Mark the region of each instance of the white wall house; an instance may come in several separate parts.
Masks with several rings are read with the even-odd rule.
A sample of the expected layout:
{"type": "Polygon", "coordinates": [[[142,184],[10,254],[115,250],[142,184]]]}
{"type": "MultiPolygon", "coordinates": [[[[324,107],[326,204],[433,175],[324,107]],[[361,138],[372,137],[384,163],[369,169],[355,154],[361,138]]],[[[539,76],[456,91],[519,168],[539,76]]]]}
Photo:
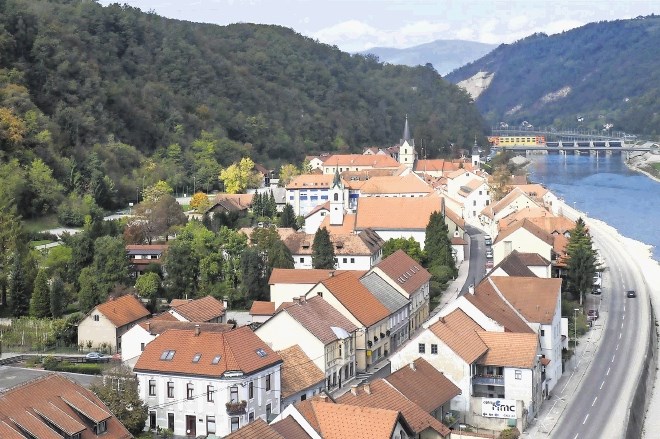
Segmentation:
{"type": "Polygon", "coordinates": [[[516,223],[499,233],[492,246],[494,264],[498,264],[509,254],[515,249],[520,253],[536,253],[550,262],[552,259],[554,237],[537,226],[530,221],[526,219],[516,223]]]}
{"type": "Polygon", "coordinates": [[[294,298],[298,298],[305,295],[312,287],[322,280],[326,279],[335,274],[336,270],[311,269],[307,270],[286,269],[274,268],[269,279],[270,293],[270,301],[273,302],[276,310],[283,302],[293,302],[294,298]]]}

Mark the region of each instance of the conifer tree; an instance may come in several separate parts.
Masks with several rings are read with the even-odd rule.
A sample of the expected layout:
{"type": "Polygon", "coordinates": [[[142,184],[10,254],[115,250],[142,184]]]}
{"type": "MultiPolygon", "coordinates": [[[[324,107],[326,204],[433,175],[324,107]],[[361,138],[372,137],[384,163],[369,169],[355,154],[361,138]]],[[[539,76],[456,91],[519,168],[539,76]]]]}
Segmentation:
{"type": "Polygon", "coordinates": [[[48,283],[48,276],[45,270],[41,269],[38,273],[33,286],[33,290],[30,302],[30,314],[32,317],[41,318],[47,317],[51,315],[50,304],[50,289],[48,283]]]}
{"type": "Polygon", "coordinates": [[[275,215],[277,210],[276,201],[273,193],[271,189],[269,196],[267,200],[266,216],[273,218],[275,215]]]}
{"type": "Polygon", "coordinates": [[[581,304],[585,295],[592,286],[597,267],[596,253],[593,248],[592,240],[585,223],[582,218],[578,218],[575,228],[570,231],[570,237],[566,246],[567,264],[567,274],[569,282],[569,287],[578,298],[581,304]]]}
{"type": "Polygon", "coordinates": [[[9,288],[10,300],[13,316],[18,317],[28,315],[30,307],[30,296],[26,282],[24,268],[20,256],[17,254],[14,258],[10,275],[9,288]]]}
{"type": "Polygon", "coordinates": [[[59,276],[55,276],[52,281],[49,291],[50,297],[50,313],[54,318],[58,318],[62,316],[63,312],[63,308],[64,296],[65,292],[64,283],[59,276]]]}
{"type": "Polygon", "coordinates": [[[282,212],[280,219],[280,227],[291,228],[297,229],[297,225],[295,216],[293,208],[290,204],[286,204],[282,212]]]}
{"type": "Polygon", "coordinates": [[[335,255],[333,246],[327,228],[323,227],[318,229],[315,235],[312,246],[312,265],[314,269],[331,269],[335,268],[335,255]]]}
{"type": "Polygon", "coordinates": [[[428,262],[427,266],[446,266],[450,268],[456,274],[455,262],[452,253],[452,248],[447,225],[445,221],[445,217],[440,212],[436,211],[431,214],[426,230],[425,243],[425,250],[428,262]]]}

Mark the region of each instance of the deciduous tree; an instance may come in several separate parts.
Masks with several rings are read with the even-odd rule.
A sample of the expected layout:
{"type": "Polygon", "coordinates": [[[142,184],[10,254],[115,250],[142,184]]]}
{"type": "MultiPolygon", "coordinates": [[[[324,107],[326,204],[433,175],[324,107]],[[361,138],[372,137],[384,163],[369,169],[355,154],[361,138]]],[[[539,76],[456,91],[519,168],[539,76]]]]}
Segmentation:
{"type": "Polygon", "coordinates": [[[224,184],[226,192],[231,194],[242,193],[248,188],[253,188],[258,187],[261,177],[259,173],[253,170],[254,168],[254,162],[249,158],[245,157],[238,162],[233,164],[221,171],[219,178],[224,184]]]}
{"type": "Polygon", "coordinates": [[[398,250],[402,250],[409,256],[421,264],[425,264],[425,255],[421,248],[420,244],[412,237],[408,238],[392,238],[385,242],[382,251],[382,259],[386,258],[398,250]]]}
{"type": "Polygon", "coordinates": [[[292,164],[286,164],[281,166],[279,174],[279,181],[278,185],[281,187],[285,187],[291,180],[302,173],[301,170],[292,164]]]}

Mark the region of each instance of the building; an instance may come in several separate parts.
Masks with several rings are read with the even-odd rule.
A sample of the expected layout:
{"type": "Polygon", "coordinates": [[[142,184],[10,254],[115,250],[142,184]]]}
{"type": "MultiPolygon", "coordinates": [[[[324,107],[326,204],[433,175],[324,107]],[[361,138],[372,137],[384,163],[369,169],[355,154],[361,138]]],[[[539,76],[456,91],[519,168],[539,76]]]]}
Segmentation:
{"type": "Polygon", "coordinates": [[[211,296],[207,296],[197,299],[174,299],[170,305],[168,313],[180,321],[214,323],[224,323],[225,319],[226,307],[224,303],[219,301],[211,296]]]}
{"type": "Polygon", "coordinates": [[[140,398],[150,406],[148,429],[167,428],[173,431],[174,435],[195,437],[213,434],[222,437],[259,418],[267,420],[280,412],[280,387],[282,358],[248,328],[244,326],[228,332],[208,332],[200,329],[190,330],[169,329],[146,346],[133,370],[139,380],[140,398]]]}
{"type": "Polygon", "coordinates": [[[274,316],[261,325],[254,333],[275,350],[280,351],[297,344],[324,374],[325,378],[325,389],[336,389],[355,378],[356,346],[355,338],[358,327],[320,296],[315,296],[308,299],[303,296],[295,299],[291,306],[281,307],[274,316]]]}
{"type": "Polygon", "coordinates": [[[260,301],[256,300],[252,302],[251,307],[249,311],[251,322],[258,323],[262,323],[269,319],[269,318],[273,316],[276,310],[274,302],[266,301],[260,301]]]}
{"type": "Polygon", "coordinates": [[[554,237],[527,219],[515,223],[499,233],[493,242],[492,247],[494,264],[498,264],[501,261],[514,250],[516,250],[521,253],[534,253],[539,255],[547,261],[554,261],[554,237]]]}
{"type": "Polygon", "coordinates": [[[325,387],[325,376],[323,371],[315,365],[313,361],[304,353],[300,346],[295,345],[277,352],[283,360],[281,377],[282,401],[282,410],[289,405],[299,401],[303,401],[321,393],[325,387]]]}
{"type": "Polygon", "coordinates": [[[500,200],[485,207],[481,212],[479,219],[481,224],[486,227],[491,236],[498,236],[498,222],[503,218],[514,212],[526,209],[532,209],[541,207],[529,196],[525,192],[518,188],[514,187],[509,193],[500,200]]]}
{"type": "Polygon", "coordinates": [[[137,276],[141,275],[149,265],[153,264],[162,265],[164,253],[167,251],[168,245],[160,244],[150,244],[148,245],[127,245],[126,249],[130,263],[130,268],[132,275],[137,276]]]}
{"type": "Polygon", "coordinates": [[[324,161],[322,168],[324,175],[334,175],[337,171],[340,173],[348,171],[383,170],[393,171],[399,168],[400,163],[388,155],[340,154],[328,156],[324,161]]]}
{"type": "Polygon", "coordinates": [[[114,352],[121,352],[122,346],[122,336],[135,325],[152,315],[136,296],[128,294],[120,297],[111,297],[104,303],[98,305],[87,314],[78,325],[78,344],[87,347],[114,352]]]}
{"type": "Polygon", "coordinates": [[[0,395],[0,437],[4,439],[49,438],[90,439],[132,439],[133,437],[100,399],[94,393],[62,375],[52,373],[5,390],[0,395]]]}
{"type": "Polygon", "coordinates": [[[335,275],[344,272],[340,270],[314,269],[299,270],[297,269],[288,269],[274,268],[269,279],[270,291],[270,299],[276,309],[283,303],[292,302],[296,298],[303,296],[314,286],[321,281],[335,275]]]}
{"type": "Polygon", "coordinates": [[[551,263],[536,253],[521,253],[516,250],[511,250],[513,251],[489,271],[488,276],[507,276],[551,278],[551,263]]]}
{"type": "Polygon", "coordinates": [[[329,201],[329,193],[334,180],[334,174],[303,174],[292,179],[286,187],[286,202],[292,206],[296,216],[305,216],[320,204],[323,204],[329,201]]]}

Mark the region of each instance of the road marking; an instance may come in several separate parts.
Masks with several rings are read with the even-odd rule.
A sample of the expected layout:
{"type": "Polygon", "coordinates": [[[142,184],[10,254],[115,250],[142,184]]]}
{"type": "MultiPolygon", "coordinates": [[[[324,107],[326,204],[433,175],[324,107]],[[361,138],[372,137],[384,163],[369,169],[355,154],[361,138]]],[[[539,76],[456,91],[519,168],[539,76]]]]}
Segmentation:
{"type": "Polygon", "coordinates": [[[625,304],[623,310],[625,314],[625,308],[626,310],[625,306],[625,304]]]}
{"type": "Polygon", "coordinates": [[[619,345],[618,343],[615,350],[617,350],[618,352],[619,345]]]}
{"type": "Polygon", "coordinates": [[[612,362],[613,363],[615,359],[615,355],[613,355],[611,363],[612,362]]]}
{"type": "Polygon", "coordinates": [[[585,417],[584,422],[583,420],[583,425],[585,424],[589,416],[589,415],[588,413],[585,417]]]}
{"type": "Polygon", "coordinates": [[[622,314],[622,320],[626,319],[625,318],[625,314],[626,313],[622,314]]]}
{"type": "Polygon", "coordinates": [[[601,391],[605,383],[605,381],[604,380],[601,384],[600,389],[601,391]]]}
{"type": "Polygon", "coordinates": [[[622,321],[621,328],[622,330],[624,326],[624,324],[622,321]]]}
{"type": "Polygon", "coordinates": [[[610,372],[610,368],[609,367],[606,373],[606,376],[608,376],[610,372]]]}
{"type": "Polygon", "coordinates": [[[621,339],[622,335],[622,333],[619,334],[619,339],[621,339]]]}
{"type": "Polygon", "coordinates": [[[597,400],[597,397],[595,397],[592,404],[592,408],[594,406],[597,400]]]}
{"type": "Polygon", "coordinates": [[[577,439],[579,435],[579,432],[578,435],[577,433],[573,439],[577,439]]]}

